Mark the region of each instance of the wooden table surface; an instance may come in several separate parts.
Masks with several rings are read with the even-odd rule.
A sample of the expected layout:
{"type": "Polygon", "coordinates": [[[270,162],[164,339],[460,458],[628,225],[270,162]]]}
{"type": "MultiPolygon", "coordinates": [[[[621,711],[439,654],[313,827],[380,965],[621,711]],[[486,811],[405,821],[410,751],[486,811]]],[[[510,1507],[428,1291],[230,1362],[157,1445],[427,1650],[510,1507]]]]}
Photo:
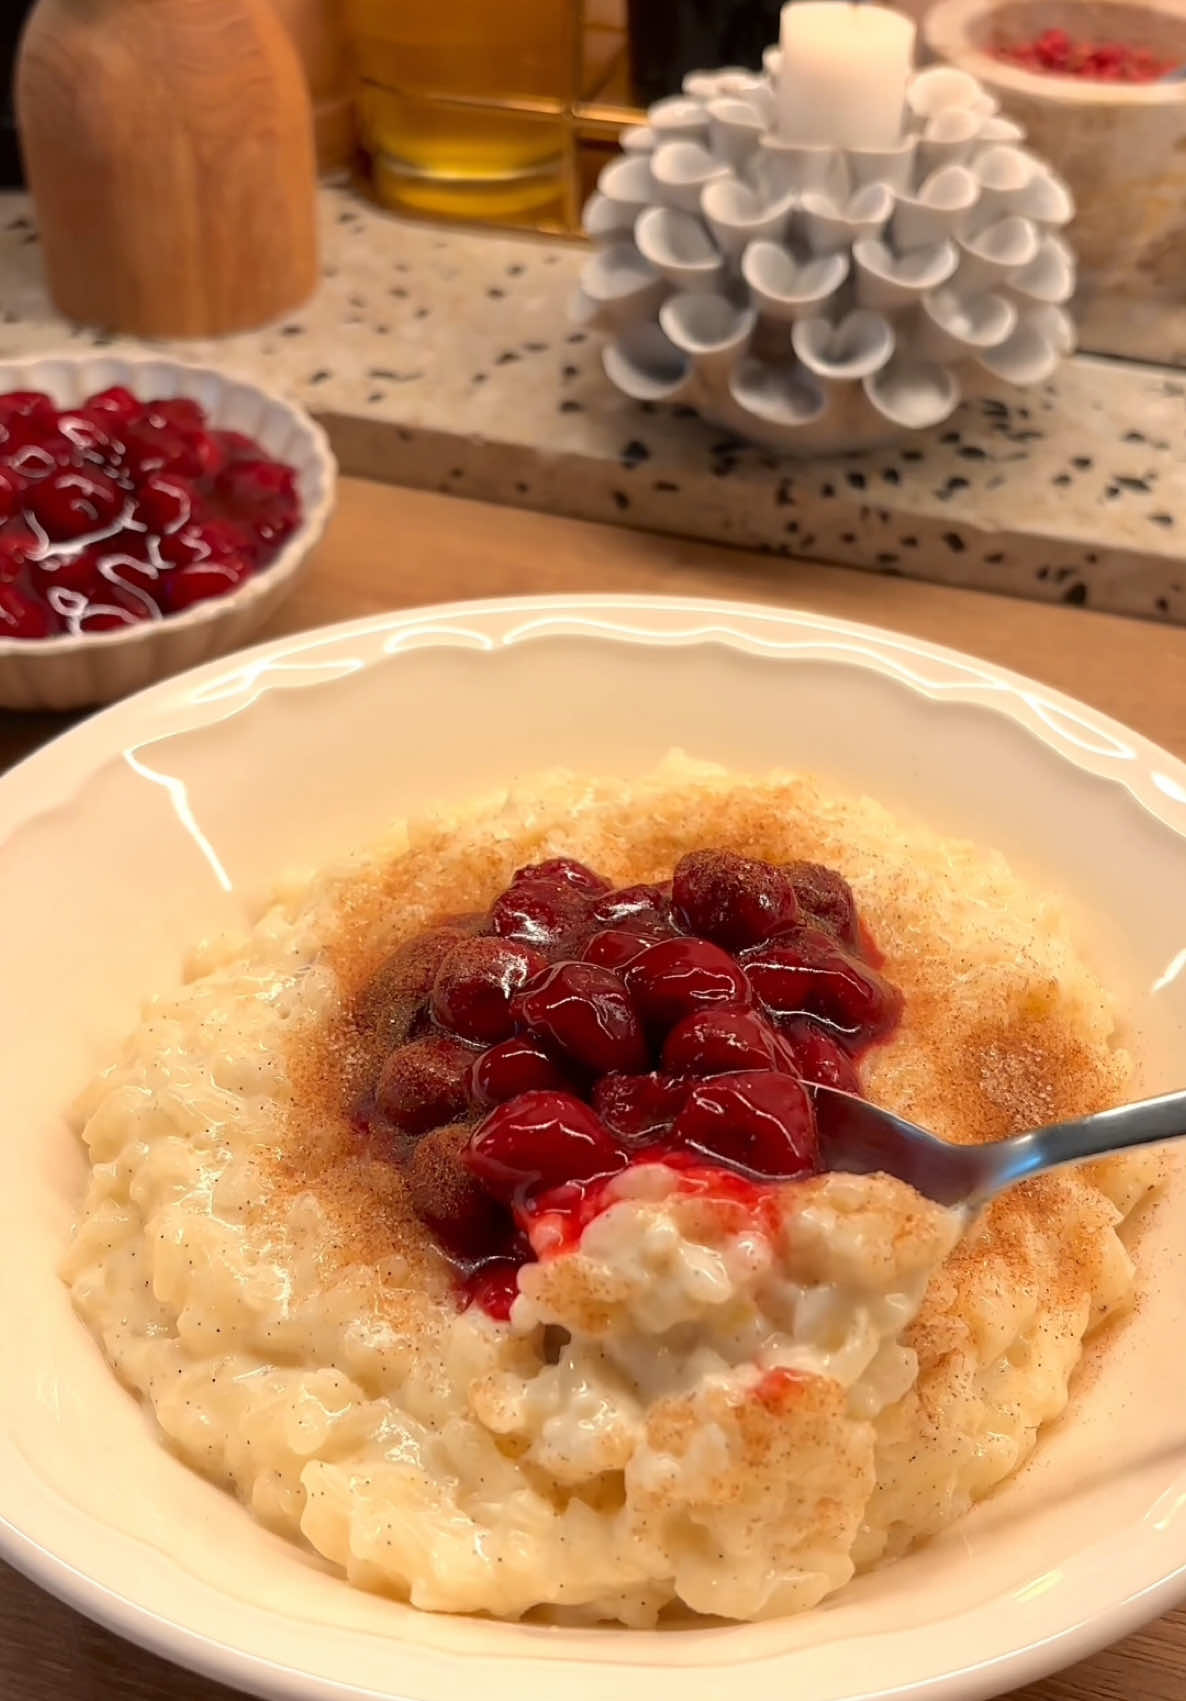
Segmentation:
{"type": "MultiPolygon", "coordinates": [[[[1052,607],[775,558],[347,480],[338,511],[310,577],[272,625],[273,634],[404,605],[466,597],[538,592],[631,591],[732,597],[803,608],[888,626],[1002,663],[1083,698],[1186,758],[1186,630],[1125,621],[1076,608],[1052,607]]],[[[230,1701],[230,1692],[125,1645],[0,1566],[0,1701],[230,1701]]],[[[1186,1613],[1185,1608],[1074,1668],[1015,1693],[1015,1701],[1186,1701],[1186,1613]]],[[[0,769],[68,725],[62,718],[0,714],[0,769]]]]}

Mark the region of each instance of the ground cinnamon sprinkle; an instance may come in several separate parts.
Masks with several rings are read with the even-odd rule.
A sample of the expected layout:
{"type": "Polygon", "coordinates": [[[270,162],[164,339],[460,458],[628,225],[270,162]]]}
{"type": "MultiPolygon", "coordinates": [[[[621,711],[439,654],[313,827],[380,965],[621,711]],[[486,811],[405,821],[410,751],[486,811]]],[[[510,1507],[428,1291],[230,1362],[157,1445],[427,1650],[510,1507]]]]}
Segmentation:
{"type": "MultiPolygon", "coordinates": [[[[403,1178],[390,1162],[360,1146],[350,1109],[374,1079],[393,1037],[367,1013],[375,977],[397,949],[429,933],[419,950],[426,986],[445,942],[463,936],[518,866],[556,854],[575,854],[619,885],[664,878],[685,851],[709,845],[775,861],[806,858],[840,869],[858,885],[862,913],[885,957],[884,972],[905,994],[906,1014],[900,1033],[867,1061],[869,1095],[960,1142],[977,1143],[1104,1106],[1122,1096],[1126,1066],[1107,1033],[1085,1028],[1083,1008],[1034,964],[1016,960],[986,977],[980,954],[993,949],[991,917],[979,937],[951,931],[951,869],[927,866],[904,875],[900,853],[881,854],[840,804],[815,812],[811,785],[788,781],[751,788],[682,791],[678,807],[633,806],[619,794],[607,795],[571,818],[565,804],[466,833],[444,824],[365,872],[339,895],[325,950],[342,986],[342,1006],[332,1024],[292,1045],[293,1112],[276,1179],[285,1192],[311,1187],[331,1211],[343,1258],[377,1262],[395,1250],[431,1279],[443,1279],[434,1245],[411,1208],[403,1178]]],[[[1073,1231],[1081,1181],[1068,1174],[1008,1196],[992,1208],[994,1262],[1004,1283],[1032,1273],[1033,1248],[1024,1231],[1037,1214],[1067,1219],[1062,1259],[1044,1279],[1072,1288],[1082,1284],[1084,1262],[1073,1231]]]]}

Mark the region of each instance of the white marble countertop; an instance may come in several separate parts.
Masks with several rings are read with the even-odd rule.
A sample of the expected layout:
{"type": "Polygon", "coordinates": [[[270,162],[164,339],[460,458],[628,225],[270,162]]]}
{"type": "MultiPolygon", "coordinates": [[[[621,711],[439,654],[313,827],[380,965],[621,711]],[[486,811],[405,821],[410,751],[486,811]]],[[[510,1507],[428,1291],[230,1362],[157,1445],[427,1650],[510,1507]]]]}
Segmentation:
{"type": "MultiPolygon", "coordinates": [[[[630,403],[604,381],[596,339],[568,324],[567,307],[583,257],[575,245],[409,223],[375,209],[347,189],[323,193],[324,280],[314,299],[279,325],[217,342],[162,345],[162,352],[227,368],[281,390],[309,407],[326,425],[345,471],[362,476],[905,575],[1186,623],[1186,373],[1080,357],[1068,363],[1051,384],[1006,403],[970,402],[942,426],[897,448],[859,456],[802,462],[738,443],[685,408],[630,403]]],[[[0,196],[0,357],[127,344],[62,322],[47,301],[30,204],[13,194],[0,196]]]]}

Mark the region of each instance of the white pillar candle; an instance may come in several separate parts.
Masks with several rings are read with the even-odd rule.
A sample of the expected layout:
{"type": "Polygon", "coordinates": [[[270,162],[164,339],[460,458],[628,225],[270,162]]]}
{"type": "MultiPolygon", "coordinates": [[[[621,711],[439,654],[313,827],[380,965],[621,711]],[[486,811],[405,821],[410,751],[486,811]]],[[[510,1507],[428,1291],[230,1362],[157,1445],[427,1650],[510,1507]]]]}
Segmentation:
{"type": "Polygon", "coordinates": [[[914,22],[887,7],[839,0],[793,0],[781,10],[781,59],[777,82],[777,131],[783,139],[797,143],[818,142],[845,148],[886,149],[902,137],[907,80],[912,72],[916,31],[914,22]]]}

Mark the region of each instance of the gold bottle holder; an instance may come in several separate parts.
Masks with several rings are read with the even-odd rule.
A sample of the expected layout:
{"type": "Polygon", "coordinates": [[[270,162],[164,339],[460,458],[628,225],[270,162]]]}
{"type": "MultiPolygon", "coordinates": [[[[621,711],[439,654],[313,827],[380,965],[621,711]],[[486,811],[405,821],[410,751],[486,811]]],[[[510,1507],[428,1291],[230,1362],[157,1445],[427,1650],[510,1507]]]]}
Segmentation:
{"type": "MultiPolygon", "coordinates": [[[[556,90],[526,95],[416,88],[399,77],[400,42],[372,36],[356,40],[360,128],[370,190],[382,204],[402,213],[568,236],[579,235],[581,209],[602,166],[616,149],[622,128],[642,119],[631,95],[625,15],[617,0],[538,0],[540,15],[567,7],[565,29],[570,38],[556,56],[556,90]]],[[[437,62],[445,62],[448,47],[442,42],[437,62]]],[[[367,0],[355,0],[356,19],[367,0]]]]}

